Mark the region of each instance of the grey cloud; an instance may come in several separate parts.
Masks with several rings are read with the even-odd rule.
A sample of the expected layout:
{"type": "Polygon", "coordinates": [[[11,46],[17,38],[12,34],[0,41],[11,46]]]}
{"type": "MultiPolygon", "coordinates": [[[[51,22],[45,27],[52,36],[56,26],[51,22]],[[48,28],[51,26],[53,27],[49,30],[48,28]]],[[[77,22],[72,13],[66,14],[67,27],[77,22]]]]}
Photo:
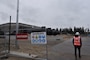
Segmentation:
{"type": "Polygon", "coordinates": [[[22,8],[22,9],[20,13],[21,14],[29,17],[32,16],[36,15],[38,11],[38,9],[30,7],[26,7],[22,8]]]}
{"type": "Polygon", "coordinates": [[[25,7],[21,9],[23,10],[20,11],[20,16],[22,19],[23,20],[27,22],[33,22],[33,23],[37,22],[37,21],[33,19],[37,18],[37,15],[39,11],[38,10],[38,9],[30,7],[28,8],[29,7],[25,7]]]}
{"type": "MultiPolygon", "coordinates": [[[[90,6],[89,8],[90,4],[90,1],[88,0],[37,0],[39,1],[35,0],[20,0],[20,6],[19,17],[20,21],[27,23],[32,23],[38,25],[42,25],[54,27],[62,27],[60,26],[64,27],[68,27],[68,26],[70,27],[75,25],[76,26],[87,26],[88,23],[89,25],[90,13],[90,6]],[[81,23],[77,23],[77,21],[79,22],[81,23]]],[[[11,9],[11,12],[13,9],[13,12],[9,13],[12,14],[12,16],[16,16],[14,15],[13,14],[14,11],[16,13],[16,5],[17,1],[16,3],[17,0],[0,0],[0,4],[3,3],[1,4],[8,6],[6,7],[11,9]]],[[[7,15],[7,13],[5,14],[1,13],[0,16],[5,15],[7,15]]],[[[2,17],[3,20],[5,17],[2,17]]]]}
{"type": "Polygon", "coordinates": [[[0,17],[2,21],[7,21],[5,20],[9,19],[9,17],[7,13],[1,12],[0,13],[0,17]]]}
{"type": "Polygon", "coordinates": [[[15,9],[17,4],[17,0],[0,0],[0,3],[7,6],[8,8],[15,9]]]}

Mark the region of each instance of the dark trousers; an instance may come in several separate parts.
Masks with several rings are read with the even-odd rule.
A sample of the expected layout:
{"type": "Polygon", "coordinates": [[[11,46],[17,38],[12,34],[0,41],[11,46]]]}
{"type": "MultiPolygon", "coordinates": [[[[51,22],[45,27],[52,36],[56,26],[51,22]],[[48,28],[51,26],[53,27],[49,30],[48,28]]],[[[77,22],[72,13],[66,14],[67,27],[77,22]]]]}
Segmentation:
{"type": "Polygon", "coordinates": [[[75,50],[75,57],[77,57],[77,48],[78,50],[78,55],[80,59],[81,57],[81,46],[74,46],[75,50]]]}

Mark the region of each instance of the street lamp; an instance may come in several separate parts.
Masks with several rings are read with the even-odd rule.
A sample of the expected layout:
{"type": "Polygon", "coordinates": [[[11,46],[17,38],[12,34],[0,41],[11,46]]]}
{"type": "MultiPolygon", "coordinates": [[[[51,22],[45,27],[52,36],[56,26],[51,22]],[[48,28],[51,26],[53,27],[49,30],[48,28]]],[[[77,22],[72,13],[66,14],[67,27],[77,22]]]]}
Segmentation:
{"type": "MultiPolygon", "coordinates": [[[[19,0],[17,0],[17,10],[16,21],[16,36],[18,34],[19,26],[18,22],[19,16],[19,0]]],[[[15,44],[17,48],[19,48],[17,39],[16,38],[15,44]]]]}

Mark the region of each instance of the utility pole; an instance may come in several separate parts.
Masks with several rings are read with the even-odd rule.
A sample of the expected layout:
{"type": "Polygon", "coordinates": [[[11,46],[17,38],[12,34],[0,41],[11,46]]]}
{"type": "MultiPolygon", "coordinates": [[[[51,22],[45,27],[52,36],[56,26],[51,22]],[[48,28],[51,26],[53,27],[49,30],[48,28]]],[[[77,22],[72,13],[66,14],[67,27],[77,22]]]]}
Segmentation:
{"type": "MultiPolygon", "coordinates": [[[[16,36],[18,34],[19,26],[18,22],[19,16],[19,0],[17,0],[17,11],[16,22],[16,36]]],[[[16,38],[15,44],[17,48],[19,48],[17,39],[16,38]]]]}

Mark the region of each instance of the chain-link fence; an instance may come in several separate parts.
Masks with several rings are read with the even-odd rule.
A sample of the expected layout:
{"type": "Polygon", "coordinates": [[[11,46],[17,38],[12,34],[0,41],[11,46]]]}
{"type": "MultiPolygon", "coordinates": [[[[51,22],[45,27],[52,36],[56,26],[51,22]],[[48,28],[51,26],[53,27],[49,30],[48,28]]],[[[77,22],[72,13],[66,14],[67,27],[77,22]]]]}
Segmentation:
{"type": "Polygon", "coordinates": [[[8,40],[6,40],[4,35],[0,35],[0,60],[1,60],[1,59],[6,57],[8,53],[8,46],[9,48],[8,44],[8,40]]]}

